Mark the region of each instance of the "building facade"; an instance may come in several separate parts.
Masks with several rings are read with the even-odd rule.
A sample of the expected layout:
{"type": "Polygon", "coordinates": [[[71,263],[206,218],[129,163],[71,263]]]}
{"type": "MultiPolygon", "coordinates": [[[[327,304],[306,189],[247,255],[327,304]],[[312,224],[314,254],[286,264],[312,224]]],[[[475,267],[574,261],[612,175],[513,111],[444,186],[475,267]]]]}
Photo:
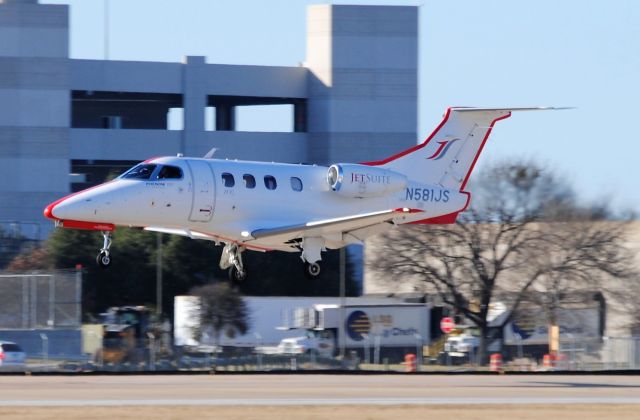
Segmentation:
{"type": "Polygon", "coordinates": [[[217,147],[216,158],[325,164],[379,159],[415,144],[417,125],[417,51],[418,15],[416,6],[356,6],[316,5],[307,10],[307,56],[304,65],[290,67],[208,64],[202,56],[187,56],[182,63],[69,59],[69,7],[64,5],[44,5],[35,0],[0,0],[0,176],[9,181],[0,184],[0,222],[43,223],[42,236],[50,227],[41,214],[45,205],[63,195],[102,182],[105,178],[149,157],[163,155],[202,156],[217,147]],[[237,132],[235,114],[241,106],[290,105],[293,124],[289,132],[237,132]],[[170,129],[168,114],[177,110],[182,120],[180,129],[170,129]]]}

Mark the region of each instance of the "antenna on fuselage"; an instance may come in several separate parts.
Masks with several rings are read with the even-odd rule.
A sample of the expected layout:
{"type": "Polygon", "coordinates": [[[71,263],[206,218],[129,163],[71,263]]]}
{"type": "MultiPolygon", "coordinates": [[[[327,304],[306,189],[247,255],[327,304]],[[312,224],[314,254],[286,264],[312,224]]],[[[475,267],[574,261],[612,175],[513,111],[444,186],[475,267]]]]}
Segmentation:
{"type": "Polygon", "coordinates": [[[213,156],[218,149],[218,148],[213,147],[209,152],[207,152],[204,156],[205,159],[209,159],[213,158],[213,156]]]}

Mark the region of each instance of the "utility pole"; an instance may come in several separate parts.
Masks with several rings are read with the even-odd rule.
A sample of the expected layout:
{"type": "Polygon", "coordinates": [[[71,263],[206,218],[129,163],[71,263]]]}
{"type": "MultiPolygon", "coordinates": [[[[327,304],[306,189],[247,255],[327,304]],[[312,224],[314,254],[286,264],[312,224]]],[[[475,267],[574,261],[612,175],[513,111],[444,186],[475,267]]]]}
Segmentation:
{"type": "Polygon", "coordinates": [[[345,279],[346,275],[345,270],[346,261],[345,252],[345,247],[341,247],[340,250],[339,267],[340,287],[340,319],[339,332],[340,352],[340,356],[343,361],[345,357],[345,342],[346,338],[345,329],[346,295],[345,279]]]}
{"type": "Polygon", "coordinates": [[[157,232],[157,247],[156,270],[156,311],[159,319],[162,314],[162,268],[163,263],[162,246],[162,233],[157,232]]]}

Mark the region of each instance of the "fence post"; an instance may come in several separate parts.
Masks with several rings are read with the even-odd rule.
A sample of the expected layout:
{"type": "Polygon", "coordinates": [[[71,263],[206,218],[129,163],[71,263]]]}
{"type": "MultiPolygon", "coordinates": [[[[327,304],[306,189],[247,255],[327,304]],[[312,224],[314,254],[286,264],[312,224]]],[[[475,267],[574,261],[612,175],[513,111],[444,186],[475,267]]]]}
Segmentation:
{"type": "Polygon", "coordinates": [[[56,275],[52,275],[49,279],[49,298],[48,307],[49,305],[48,315],[47,326],[51,327],[55,327],[55,315],[56,295],[55,291],[56,281],[56,275]]]}
{"type": "Polygon", "coordinates": [[[40,337],[42,341],[42,347],[43,363],[48,363],[48,350],[49,352],[48,345],[48,336],[43,333],[39,333],[40,337]]]}
{"type": "Polygon", "coordinates": [[[22,328],[26,329],[29,328],[29,313],[30,315],[29,308],[29,277],[25,276],[22,279],[22,328]]]}
{"type": "Polygon", "coordinates": [[[75,301],[76,315],[76,321],[79,326],[82,322],[81,317],[82,292],[82,264],[76,265],[75,280],[75,297],[76,303],[75,301]]]}

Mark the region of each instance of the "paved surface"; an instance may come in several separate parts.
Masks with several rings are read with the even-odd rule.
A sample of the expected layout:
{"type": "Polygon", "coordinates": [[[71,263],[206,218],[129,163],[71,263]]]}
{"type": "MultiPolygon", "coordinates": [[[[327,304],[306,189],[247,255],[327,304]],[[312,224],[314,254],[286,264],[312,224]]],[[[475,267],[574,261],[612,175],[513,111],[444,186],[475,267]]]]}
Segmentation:
{"type": "Polygon", "coordinates": [[[632,376],[523,376],[511,375],[495,376],[431,375],[427,376],[393,375],[238,375],[170,376],[0,376],[0,407],[75,406],[231,406],[372,405],[386,406],[407,405],[458,405],[479,404],[483,405],[578,404],[640,404],[640,377],[632,376]]]}

